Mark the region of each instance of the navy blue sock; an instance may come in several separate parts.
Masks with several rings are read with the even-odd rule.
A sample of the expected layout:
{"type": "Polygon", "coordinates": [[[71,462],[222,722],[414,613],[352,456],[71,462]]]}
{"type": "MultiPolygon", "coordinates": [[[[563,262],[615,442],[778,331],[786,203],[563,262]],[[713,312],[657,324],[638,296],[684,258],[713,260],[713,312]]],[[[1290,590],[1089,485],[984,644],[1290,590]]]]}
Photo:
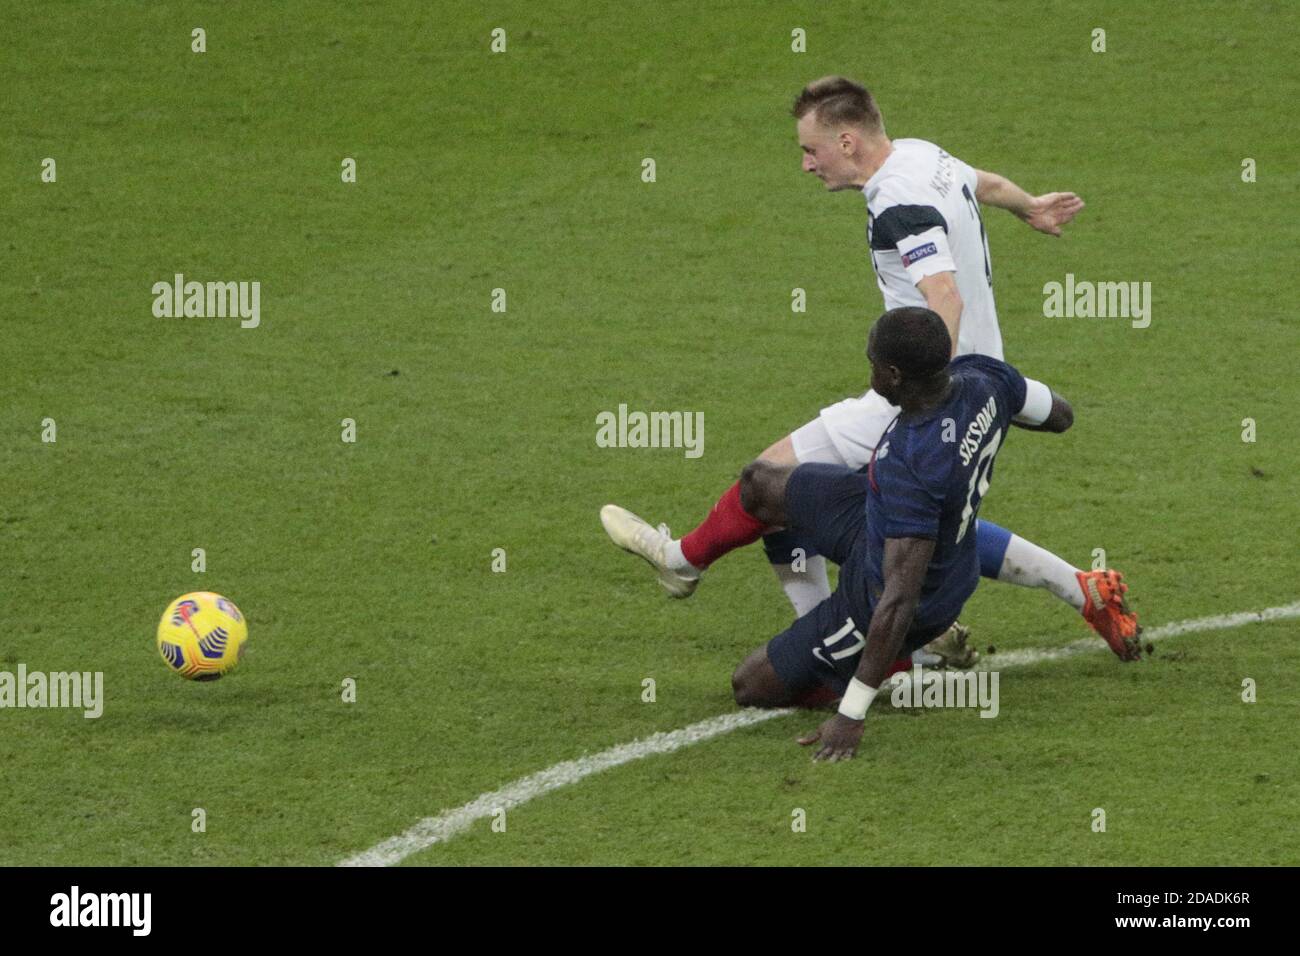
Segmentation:
{"type": "Polygon", "coordinates": [[[997,579],[1012,536],[1011,532],[991,522],[977,518],[975,527],[977,552],[980,565],[980,572],[983,577],[997,579]]]}

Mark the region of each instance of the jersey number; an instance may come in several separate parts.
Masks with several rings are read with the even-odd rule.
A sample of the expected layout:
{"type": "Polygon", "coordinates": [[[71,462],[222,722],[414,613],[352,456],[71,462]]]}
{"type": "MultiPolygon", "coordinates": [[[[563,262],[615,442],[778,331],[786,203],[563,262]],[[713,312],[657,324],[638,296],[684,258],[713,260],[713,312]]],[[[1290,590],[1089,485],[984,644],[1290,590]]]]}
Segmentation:
{"type": "Polygon", "coordinates": [[[832,661],[851,656],[861,650],[865,645],[865,638],[855,626],[853,620],[849,618],[844,626],[831,635],[823,639],[823,644],[829,648],[844,638],[846,646],[831,652],[829,661],[824,655],[821,648],[815,646],[812,651],[814,655],[827,666],[834,667],[832,661]],[[851,632],[852,639],[847,639],[851,632]]]}
{"type": "Polygon", "coordinates": [[[988,443],[981,449],[970,481],[967,500],[962,513],[962,519],[954,543],[960,543],[963,539],[983,497],[990,486],[989,475],[993,459],[999,447],[1003,431],[995,431],[988,443]]]}
{"type": "Polygon", "coordinates": [[[970,205],[973,214],[979,224],[984,253],[984,262],[987,281],[991,289],[991,268],[987,237],[980,213],[978,203],[970,191],[967,185],[963,184],[962,193],[970,205]]]}

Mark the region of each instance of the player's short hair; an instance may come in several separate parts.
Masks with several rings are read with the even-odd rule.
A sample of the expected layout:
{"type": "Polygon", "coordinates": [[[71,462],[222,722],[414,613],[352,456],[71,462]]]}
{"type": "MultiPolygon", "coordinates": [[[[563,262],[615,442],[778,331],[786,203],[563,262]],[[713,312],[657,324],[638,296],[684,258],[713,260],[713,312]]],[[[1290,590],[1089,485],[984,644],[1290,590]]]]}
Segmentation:
{"type": "Polygon", "coordinates": [[[792,113],[796,119],[801,119],[810,112],[815,112],[815,119],[821,126],[836,127],[844,125],[856,126],[870,132],[884,132],[882,116],[870,92],[862,85],[842,76],[827,76],[814,81],[805,86],[794,102],[792,113]]]}
{"type": "Polygon", "coordinates": [[[933,310],[923,307],[902,307],[886,311],[873,326],[875,358],[881,363],[897,367],[907,379],[921,379],[933,376],[943,371],[949,363],[952,348],[951,337],[942,318],[933,310]]]}

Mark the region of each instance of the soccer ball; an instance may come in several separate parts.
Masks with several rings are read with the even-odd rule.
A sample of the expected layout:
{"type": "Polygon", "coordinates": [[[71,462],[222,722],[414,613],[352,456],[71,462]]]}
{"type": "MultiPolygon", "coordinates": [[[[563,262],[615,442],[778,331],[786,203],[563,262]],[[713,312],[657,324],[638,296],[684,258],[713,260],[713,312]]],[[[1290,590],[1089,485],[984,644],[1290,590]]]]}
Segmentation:
{"type": "Polygon", "coordinates": [[[242,614],[234,604],[223,596],[210,592],[195,592],[183,595],[172,602],[163,614],[157,629],[157,647],[163,659],[172,670],[187,679],[204,681],[217,679],[234,668],[242,657],[247,636],[247,625],[242,614]]]}

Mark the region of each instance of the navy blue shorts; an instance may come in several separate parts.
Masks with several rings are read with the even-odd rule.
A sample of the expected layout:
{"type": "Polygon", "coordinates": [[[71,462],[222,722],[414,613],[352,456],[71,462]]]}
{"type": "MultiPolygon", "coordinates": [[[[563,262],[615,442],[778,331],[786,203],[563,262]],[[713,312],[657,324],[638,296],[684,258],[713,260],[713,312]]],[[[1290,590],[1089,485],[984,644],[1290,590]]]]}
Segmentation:
{"type": "MultiPolygon", "coordinates": [[[[820,553],[841,566],[836,592],[767,643],[767,657],[789,693],[796,697],[825,684],[841,694],[856,671],[872,616],[867,602],[866,521],[867,474],[847,467],[820,463],[798,465],[787,482],[785,501],[787,526],[808,537],[820,553]]],[[[902,654],[908,654],[946,631],[949,625],[908,633],[902,654]]]]}

